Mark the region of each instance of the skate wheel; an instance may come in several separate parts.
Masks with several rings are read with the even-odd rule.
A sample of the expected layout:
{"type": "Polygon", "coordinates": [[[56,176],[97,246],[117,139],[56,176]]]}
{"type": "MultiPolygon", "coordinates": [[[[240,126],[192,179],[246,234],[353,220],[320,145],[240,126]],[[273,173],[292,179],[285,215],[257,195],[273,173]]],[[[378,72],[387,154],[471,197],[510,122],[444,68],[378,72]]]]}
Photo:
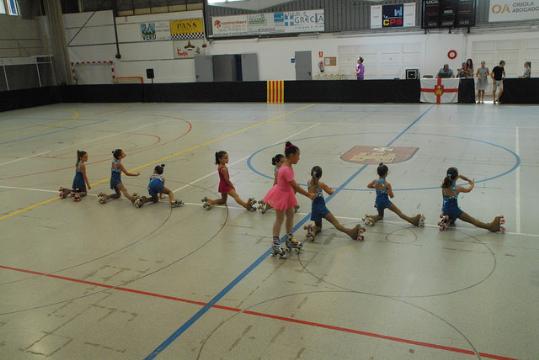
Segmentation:
{"type": "Polygon", "coordinates": [[[500,226],[499,233],[503,233],[502,234],[506,232],[506,228],[502,226],[500,226]]]}
{"type": "Polygon", "coordinates": [[[503,217],[505,216],[501,216],[500,219],[500,224],[505,224],[506,222],[505,218],[503,217]]]}
{"type": "Polygon", "coordinates": [[[358,241],[364,241],[364,239],[365,239],[363,235],[360,234],[356,239],[358,241]]]}

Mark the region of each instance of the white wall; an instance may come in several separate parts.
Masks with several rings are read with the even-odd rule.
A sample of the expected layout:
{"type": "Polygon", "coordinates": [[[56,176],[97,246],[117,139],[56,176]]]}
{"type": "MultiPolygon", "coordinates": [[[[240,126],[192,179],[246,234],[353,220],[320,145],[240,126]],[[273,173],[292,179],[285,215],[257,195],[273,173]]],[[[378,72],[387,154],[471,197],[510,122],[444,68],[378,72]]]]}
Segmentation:
{"type": "MultiPolygon", "coordinates": [[[[539,65],[539,31],[535,29],[517,30],[491,28],[487,30],[474,29],[474,34],[441,32],[425,34],[421,32],[345,35],[326,34],[301,36],[296,38],[217,40],[210,43],[206,53],[212,55],[258,53],[260,80],[280,79],[295,80],[295,66],[291,61],[296,51],[311,51],[313,58],[313,77],[319,77],[318,63],[320,50],[327,56],[337,57],[337,67],[326,67],[324,77],[330,74],[340,74],[347,78],[354,78],[354,60],[359,56],[365,57],[366,79],[404,77],[405,68],[419,68],[421,75],[435,75],[441,66],[447,62],[456,72],[462,62],[471,57],[477,66],[481,60],[486,60],[491,69],[502,59],[507,61],[507,76],[512,77],[522,74],[522,65],[527,59],[539,65]],[[451,60],[446,56],[450,49],[458,52],[457,59],[451,60]]],[[[135,16],[117,18],[121,55],[120,60],[114,58],[116,53],[111,11],[97,12],[87,25],[71,43],[69,49],[71,61],[114,60],[118,76],[145,76],[145,68],[155,68],[156,82],[195,82],[194,63],[193,59],[173,59],[172,41],[143,42],[140,38],[140,22],[197,17],[203,16],[200,11],[135,16]]],[[[69,41],[91,13],[65,14],[66,37],[69,41]]],[[[98,82],[110,82],[110,73],[105,73],[106,79],[98,82]]],[[[92,76],[94,82],[98,77],[92,76]]]]}
{"type": "Polygon", "coordinates": [[[39,20],[27,20],[23,19],[19,16],[0,15],[0,58],[4,58],[27,57],[46,54],[47,50],[43,40],[40,28],[39,20]]]}

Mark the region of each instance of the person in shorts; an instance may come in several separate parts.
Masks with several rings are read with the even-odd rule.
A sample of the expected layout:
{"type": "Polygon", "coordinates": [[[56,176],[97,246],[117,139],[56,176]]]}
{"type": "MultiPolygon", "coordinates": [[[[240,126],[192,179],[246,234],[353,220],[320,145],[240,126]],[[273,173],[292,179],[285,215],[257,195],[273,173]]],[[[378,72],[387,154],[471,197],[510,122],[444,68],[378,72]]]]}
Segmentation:
{"type": "Polygon", "coordinates": [[[503,93],[503,80],[505,77],[505,72],[504,68],[505,64],[505,61],[501,60],[498,66],[494,67],[492,71],[491,75],[493,79],[493,101],[494,105],[497,101],[499,104],[499,99],[500,99],[503,93]],[[498,97],[496,97],[496,93],[498,88],[500,89],[498,97]]]}

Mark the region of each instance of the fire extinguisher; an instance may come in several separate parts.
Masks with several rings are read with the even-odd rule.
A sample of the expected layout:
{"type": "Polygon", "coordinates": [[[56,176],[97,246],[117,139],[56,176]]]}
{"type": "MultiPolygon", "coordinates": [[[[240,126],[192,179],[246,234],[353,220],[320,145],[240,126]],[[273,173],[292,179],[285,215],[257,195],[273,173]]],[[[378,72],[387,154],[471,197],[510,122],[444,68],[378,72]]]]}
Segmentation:
{"type": "Polygon", "coordinates": [[[319,65],[319,69],[322,74],[325,70],[324,62],[322,61],[320,61],[318,65],[319,65]]]}

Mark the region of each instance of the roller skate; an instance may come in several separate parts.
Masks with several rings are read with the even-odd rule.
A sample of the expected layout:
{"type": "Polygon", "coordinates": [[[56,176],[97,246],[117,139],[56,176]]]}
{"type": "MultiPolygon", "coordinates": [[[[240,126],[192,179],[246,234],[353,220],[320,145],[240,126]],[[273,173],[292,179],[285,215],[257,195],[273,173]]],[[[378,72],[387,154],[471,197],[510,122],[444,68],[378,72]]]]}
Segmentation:
{"type": "Polygon", "coordinates": [[[257,210],[256,205],[257,203],[256,199],[252,198],[249,198],[247,201],[247,207],[246,209],[251,212],[255,212],[257,210]]]}
{"type": "Polygon", "coordinates": [[[268,204],[266,204],[263,200],[259,200],[261,201],[258,201],[258,210],[262,213],[260,214],[265,214],[269,209],[270,208],[268,204]]]}
{"type": "Polygon", "coordinates": [[[143,196],[138,198],[134,201],[134,206],[137,208],[142,208],[147,200],[147,197],[143,196]]]}
{"type": "Polygon", "coordinates": [[[203,203],[202,207],[207,210],[210,210],[213,206],[209,204],[209,199],[206,197],[205,197],[200,201],[203,203]]]}
{"type": "Polygon", "coordinates": [[[72,198],[74,202],[79,202],[81,201],[81,197],[80,193],[76,192],[75,192],[72,194],[72,198]]]}
{"type": "Polygon", "coordinates": [[[65,189],[67,188],[60,187],[59,190],[59,195],[60,199],[64,199],[67,198],[68,195],[70,195],[71,191],[70,189],[65,189]]]}
{"type": "Polygon", "coordinates": [[[288,237],[285,244],[288,252],[291,252],[294,248],[298,254],[300,253],[303,246],[303,243],[302,243],[297,240],[292,236],[293,237],[288,237]]]}
{"type": "Polygon", "coordinates": [[[495,224],[498,225],[494,228],[495,229],[490,231],[494,232],[505,233],[506,229],[504,226],[501,226],[506,223],[504,216],[497,216],[495,219],[495,224]]]}
{"type": "Polygon", "coordinates": [[[365,240],[365,236],[363,235],[366,231],[366,229],[358,225],[357,226],[357,235],[355,239],[355,240],[359,241],[363,241],[365,240]]]}
{"type": "Polygon", "coordinates": [[[315,230],[313,224],[309,224],[305,226],[304,225],[304,230],[306,230],[307,231],[306,238],[307,241],[314,241],[315,239],[315,230]]]}
{"type": "Polygon", "coordinates": [[[374,220],[373,220],[372,216],[368,215],[365,215],[362,219],[363,223],[368,226],[374,226],[375,224],[374,220]]]}
{"type": "Polygon", "coordinates": [[[416,226],[419,227],[424,227],[425,225],[425,216],[423,214],[419,214],[418,216],[418,220],[416,226]]]}
{"type": "Polygon", "coordinates": [[[172,203],[171,204],[171,208],[176,208],[184,206],[184,202],[181,200],[177,200],[172,203]]]}
{"type": "Polygon", "coordinates": [[[278,255],[281,257],[279,258],[286,258],[286,254],[285,250],[281,247],[279,243],[273,243],[272,248],[272,256],[274,257],[278,255]]]}
{"type": "Polygon", "coordinates": [[[299,211],[300,207],[300,205],[296,205],[294,208],[294,212],[297,213],[299,211]]]}
{"type": "Polygon", "coordinates": [[[98,202],[101,204],[106,204],[108,200],[108,195],[104,193],[99,193],[98,196],[98,202]]]}
{"type": "Polygon", "coordinates": [[[440,215],[441,220],[440,220],[438,224],[439,228],[440,231],[444,231],[448,229],[450,222],[450,220],[448,216],[446,215],[440,215]]]}

